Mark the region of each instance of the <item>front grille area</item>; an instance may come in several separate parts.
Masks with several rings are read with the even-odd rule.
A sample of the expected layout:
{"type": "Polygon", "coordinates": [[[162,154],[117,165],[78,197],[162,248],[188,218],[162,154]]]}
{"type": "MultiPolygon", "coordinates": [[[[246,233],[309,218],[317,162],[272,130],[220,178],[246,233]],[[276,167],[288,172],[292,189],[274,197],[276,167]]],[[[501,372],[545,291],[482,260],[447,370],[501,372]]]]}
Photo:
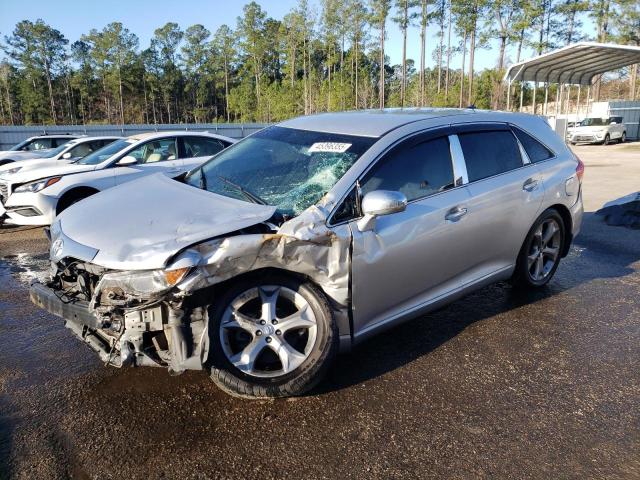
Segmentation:
{"type": "Polygon", "coordinates": [[[8,198],[9,194],[9,185],[3,182],[0,182],[0,201],[4,206],[4,204],[8,198]]]}

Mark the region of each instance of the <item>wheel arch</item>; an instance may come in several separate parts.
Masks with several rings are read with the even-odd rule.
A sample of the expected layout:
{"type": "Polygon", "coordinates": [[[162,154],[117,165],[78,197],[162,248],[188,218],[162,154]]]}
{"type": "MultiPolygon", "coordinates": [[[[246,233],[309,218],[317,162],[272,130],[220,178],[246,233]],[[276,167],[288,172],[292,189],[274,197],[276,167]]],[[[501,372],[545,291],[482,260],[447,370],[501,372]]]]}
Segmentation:
{"type": "Polygon", "coordinates": [[[63,193],[60,197],[57,203],[56,210],[56,215],[60,214],[63,210],[69,206],[69,202],[77,198],[85,198],[94,194],[99,193],[100,190],[93,187],[85,186],[74,186],[63,193]]]}
{"type": "Polygon", "coordinates": [[[322,285],[309,276],[302,273],[283,268],[273,267],[264,267],[239,274],[215,284],[195,291],[188,298],[187,303],[193,302],[193,306],[203,306],[211,302],[211,298],[217,299],[227,290],[236,283],[244,280],[248,278],[265,278],[271,275],[281,275],[286,276],[310,283],[323,294],[331,307],[332,313],[337,324],[340,335],[352,335],[352,327],[350,319],[351,303],[347,305],[342,305],[335,301],[322,285]],[[346,315],[340,315],[338,312],[346,309],[346,315]]]}
{"type": "Polygon", "coordinates": [[[547,208],[547,210],[551,209],[556,210],[561,217],[563,221],[565,228],[563,245],[563,249],[561,253],[561,257],[566,257],[570,249],[571,244],[573,237],[572,231],[573,229],[573,223],[570,211],[565,205],[561,204],[554,204],[547,208]]]}

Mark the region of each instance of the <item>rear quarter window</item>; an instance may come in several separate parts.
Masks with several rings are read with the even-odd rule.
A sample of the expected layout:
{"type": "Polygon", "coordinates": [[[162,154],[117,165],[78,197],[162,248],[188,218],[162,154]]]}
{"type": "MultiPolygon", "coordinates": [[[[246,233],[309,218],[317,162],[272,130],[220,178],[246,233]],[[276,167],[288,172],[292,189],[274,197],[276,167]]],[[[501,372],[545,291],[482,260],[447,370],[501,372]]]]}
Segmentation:
{"type": "Polygon", "coordinates": [[[470,182],[479,180],[517,169],[523,165],[519,147],[513,134],[507,130],[498,130],[494,131],[487,131],[464,133],[458,134],[464,157],[470,182]]]}
{"type": "Polygon", "coordinates": [[[549,149],[527,133],[515,127],[513,131],[518,138],[531,162],[534,163],[549,159],[555,156],[549,149]]]}

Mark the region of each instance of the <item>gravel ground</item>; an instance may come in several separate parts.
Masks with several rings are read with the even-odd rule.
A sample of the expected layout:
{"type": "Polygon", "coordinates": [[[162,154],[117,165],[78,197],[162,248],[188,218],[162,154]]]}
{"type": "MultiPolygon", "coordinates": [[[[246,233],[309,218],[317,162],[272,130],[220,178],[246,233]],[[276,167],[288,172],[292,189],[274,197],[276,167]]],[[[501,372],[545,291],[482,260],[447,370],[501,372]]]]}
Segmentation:
{"type": "MultiPolygon", "coordinates": [[[[171,377],[162,369],[118,369],[104,367],[87,347],[74,339],[59,320],[34,307],[27,298],[30,278],[45,275],[47,267],[46,241],[40,229],[0,229],[0,478],[32,479],[71,478],[414,478],[418,477],[579,478],[640,478],[640,231],[606,226],[599,217],[587,212],[582,233],[549,286],[538,292],[518,293],[505,284],[491,286],[434,313],[391,330],[340,357],[321,386],[306,397],[274,401],[243,401],[223,394],[199,371],[171,377]]],[[[587,166],[584,186],[586,211],[593,212],[605,202],[638,190],[640,174],[640,146],[634,145],[575,148],[587,166]]]]}

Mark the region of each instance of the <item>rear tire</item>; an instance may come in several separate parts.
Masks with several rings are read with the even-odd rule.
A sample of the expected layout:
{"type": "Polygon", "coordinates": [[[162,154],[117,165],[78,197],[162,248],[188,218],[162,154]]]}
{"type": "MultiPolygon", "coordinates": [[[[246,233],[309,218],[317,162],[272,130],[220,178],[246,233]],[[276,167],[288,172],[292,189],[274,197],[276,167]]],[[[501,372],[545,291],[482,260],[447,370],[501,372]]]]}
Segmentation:
{"type": "Polygon", "coordinates": [[[626,141],[626,132],[623,132],[621,137],[620,139],[620,143],[625,143],[626,141]]]}
{"type": "Polygon", "coordinates": [[[512,283],[517,286],[531,288],[538,288],[544,286],[550,281],[558,267],[564,249],[565,235],[565,224],[560,214],[554,209],[548,209],[540,215],[530,230],[520,251],[512,279],[512,283]]]}
{"type": "Polygon", "coordinates": [[[229,394],[246,398],[274,398],[300,395],[311,389],[319,382],[338,350],[338,334],[329,303],[324,294],[310,282],[280,274],[266,275],[250,275],[232,285],[209,309],[209,332],[210,344],[208,364],[211,378],[217,386],[229,394]]]}

